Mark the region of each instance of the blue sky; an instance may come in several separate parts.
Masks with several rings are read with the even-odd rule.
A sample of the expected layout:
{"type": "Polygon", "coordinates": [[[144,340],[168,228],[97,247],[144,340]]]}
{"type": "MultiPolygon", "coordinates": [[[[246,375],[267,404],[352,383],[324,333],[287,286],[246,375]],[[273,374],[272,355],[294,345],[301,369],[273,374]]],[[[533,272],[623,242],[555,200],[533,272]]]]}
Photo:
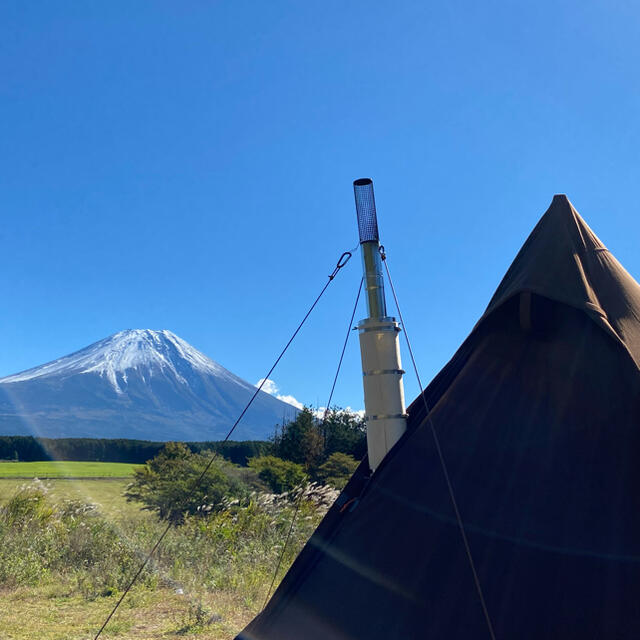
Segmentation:
{"type": "MultiPolygon", "coordinates": [[[[565,192],[601,239],[636,278],[640,277],[638,186],[640,135],[640,11],[634,2],[379,2],[375,1],[177,2],[5,2],[0,5],[0,293],[0,376],[46,362],[125,328],[168,328],[252,383],[262,377],[326,278],[339,254],[358,243],[351,180],[368,175],[374,179],[381,232],[424,380],[428,380],[444,365],[479,317],[513,257],[555,193],[565,192]]],[[[331,287],[324,302],[273,377],[282,393],[312,404],[325,404],[360,275],[360,261],[354,259],[331,287]]],[[[362,407],[359,354],[354,334],[335,398],[340,405],[362,407]]],[[[409,401],[417,392],[410,375],[405,382],[409,401]]]]}

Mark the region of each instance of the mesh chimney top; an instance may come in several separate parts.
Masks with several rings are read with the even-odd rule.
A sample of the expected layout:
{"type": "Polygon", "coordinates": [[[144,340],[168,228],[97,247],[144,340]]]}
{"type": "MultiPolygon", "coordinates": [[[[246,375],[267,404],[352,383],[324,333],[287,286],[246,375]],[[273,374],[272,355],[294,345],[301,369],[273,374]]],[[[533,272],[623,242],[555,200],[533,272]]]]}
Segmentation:
{"type": "Polygon", "coordinates": [[[360,178],[353,182],[360,243],[369,242],[379,242],[379,237],[375,201],[373,189],[373,181],[369,178],[360,178]]]}

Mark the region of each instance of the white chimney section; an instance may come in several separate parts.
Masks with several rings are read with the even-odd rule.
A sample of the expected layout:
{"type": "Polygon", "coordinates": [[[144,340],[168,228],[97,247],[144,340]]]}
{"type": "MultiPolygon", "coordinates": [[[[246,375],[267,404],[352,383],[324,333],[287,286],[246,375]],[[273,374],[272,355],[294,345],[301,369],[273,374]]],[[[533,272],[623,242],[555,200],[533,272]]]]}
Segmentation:
{"type": "Polygon", "coordinates": [[[386,316],[386,307],[376,212],[372,179],[366,178],[353,181],[363,265],[368,317],[358,324],[363,372],[363,380],[369,466],[373,472],[406,430],[406,416],[399,343],[399,326],[395,318],[386,316]]]}

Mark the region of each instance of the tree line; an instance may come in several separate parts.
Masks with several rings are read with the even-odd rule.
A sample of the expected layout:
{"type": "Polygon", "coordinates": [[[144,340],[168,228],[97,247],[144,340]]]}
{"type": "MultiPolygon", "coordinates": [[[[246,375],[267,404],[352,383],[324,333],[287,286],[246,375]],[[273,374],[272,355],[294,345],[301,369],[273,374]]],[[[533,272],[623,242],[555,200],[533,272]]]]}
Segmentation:
{"type": "MultiPolygon", "coordinates": [[[[326,419],[322,421],[310,408],[305,407],[293,421],[278,427],[270,441],[205,441],[184,443],[192,453],[202,453],[208,451],[218,451],[224,459],[241,466],[247,466],[250,459],[270,455],[300,465],[311,476],[332,454],[340,452],[360,461],[366,452],[365,426],[361,417],[349,411],[334,408],[327,412],[326,419]]],[[[68,438],[43,438],[31,436],[0,436],[0,460],[39,461],[51,460],[70,461],[94,461],[142,464],[156,457],[165,446],[165,442],[124,439],[68,438]]]]}
{"type": "MultiPolygon", "coordinates": [[[[122,439],[64,438],[57,439],[28,436],[0,436],[0,460],[39,461],[49,460],[118,462],[138,464],[142,464],[158,455],[166,443],[162,442],[122,439]]],[[[231,442],[204,441],[186,443],[187,447],[194,453],[210,450],[217,450],[226,459],[235,464],[246,466],[250,458],[266,454],[272,445],[267,441],[249,441],[231,442]]]]}

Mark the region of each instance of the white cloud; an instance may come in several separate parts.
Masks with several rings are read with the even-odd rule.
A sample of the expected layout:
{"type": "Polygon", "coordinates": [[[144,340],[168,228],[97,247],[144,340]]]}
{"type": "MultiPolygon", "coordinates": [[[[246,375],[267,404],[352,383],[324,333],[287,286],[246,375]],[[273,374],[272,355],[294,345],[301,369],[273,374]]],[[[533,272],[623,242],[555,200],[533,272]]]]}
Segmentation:
{"type": "MultiPolygon", "coordinates": [[[[264,382],[261,390],[299,409],[303,409],[304,405],[293,396],[278,393],[280,390],[276,382],[270,379],[259,379],[255,386],[259,387],[264,382]]],[[[357,410],[348,406],[343,409],[357,415],[363,419],[365,412],[363,409],[357,410]]],[[[325,407],[319,407],[312,411],[316,417],[320,419],[324,418],[325,407]]]]}
{"type": "MultiPolygon", "coordinates": [[[[356,415],[361,418],[364,418],[365,413],[365,409],[359,410],[352,409],[350,406],[343,408],[342,410],[349,412],[356,415]]],[[[327,407],[319,407],[314,410],[314,415],[320,419],[324,418],[324,413],[327,407]]]]}
{"type": "Polygon", "coordinates": [[[260,385],[264,383],[261,390],[271,395],[275,395],[279,389],[274,381],[270,379],[265,379],[263,378],[258,380],[255,386],[260,387],[260,385]]]}
{"type": "Polygon", "coordinates": [[[299,402],[294,396],[290,395],[284,395],[276,394],[277,398],[287,403],[292,405],[300,410],[303,409],[303,403],[299,402]]]}
{"type": "Polygon", "coordinates": [[[280,400],[289,404],[299,409],[302,409],[304,405],[291,395],[287,395],[279,394],[279,388],[273,379],[261,379],[255,384],[258,388],[263,382],[262,391],[266,392],[280,400]]]}
{"type": "Polygon", "coordinates": [[[365,410],[363,409],[352,409],[352,408],[348,406],[345,410],[357,415],[361,418],[364,418],[365,414],[365,410]]]}

